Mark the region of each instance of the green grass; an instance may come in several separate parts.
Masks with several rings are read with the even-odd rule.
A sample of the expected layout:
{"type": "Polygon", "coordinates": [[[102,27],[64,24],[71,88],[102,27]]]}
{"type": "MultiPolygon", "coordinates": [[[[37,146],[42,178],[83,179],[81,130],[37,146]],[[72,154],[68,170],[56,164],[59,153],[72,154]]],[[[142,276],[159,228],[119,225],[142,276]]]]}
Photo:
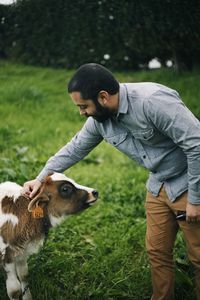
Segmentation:
{"type": "MultiPolygon", "coordinates": [[[[93,299],[114,300],[137,299],[144,300],[150,298],[151,292],[150,271],[144,243],[145,237],[145,214],[144,210],[145,184],[148,175],[147,171],[143,169],[103,141],[88,157],[65,172],[70,177],[80,183],[94,187],[100,192],[100,199],[98,204],[80,215],[72,216],[58,227],[51,230],[46,244],[41,253],[32,257],[29,261],[29,281],[34,300],[62,300],[66,299],[75,300],[93,299]]],[[[35,177],[43,166],[46,160],[71,138],[81,127],[84,121],[79,115],[66,92],[66,84],[73,72],[64,70],[58,70],[20,65],[16,65],[0,61],[0,110],[1,114],[0,123],[0,148],[1,152],[0,163],[0,175],[1,181],[10,180],[22,183],[35,177]]],[[[156,81],[177,89],[180,93],[184,101],[195,114],[200,118],[200,108],[198,101],[200,94],[199,82],[200,78],[200,72],[186,73],[179,75],[171,70],[156,70],[158,71],[131,73],[115,73],[120,82],[147,81],[156,81]]],[[[187,274],[191,272],[185,253],[183,240],[179,235],[175,250],[175,255],[177,264],[176,273],[176,299],[193,300],[194,296],[192,283],[187,274]]],[[[3,275],[0,273],[0,299],[7,299],[3,275]]]]}

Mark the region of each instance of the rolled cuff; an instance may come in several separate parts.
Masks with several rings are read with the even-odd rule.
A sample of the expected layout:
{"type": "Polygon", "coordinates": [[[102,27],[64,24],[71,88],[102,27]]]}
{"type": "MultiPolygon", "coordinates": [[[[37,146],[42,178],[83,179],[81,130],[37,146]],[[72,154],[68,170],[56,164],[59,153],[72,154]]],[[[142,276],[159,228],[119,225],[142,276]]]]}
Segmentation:
{"type": "Polygon", "coordinates": [[[41,182],[44,182],[45,177],[51,174],[52,172],[53,174],[53,171],[48,169],[43,168],[42,170],[36,178],[41,182]]]}
{"type": "Polygon", "coordinates": [[[194,205],[200,205],[200,196],[199,192],[195,192],[194,190],[188,190],[188,202],[194,205]]]}

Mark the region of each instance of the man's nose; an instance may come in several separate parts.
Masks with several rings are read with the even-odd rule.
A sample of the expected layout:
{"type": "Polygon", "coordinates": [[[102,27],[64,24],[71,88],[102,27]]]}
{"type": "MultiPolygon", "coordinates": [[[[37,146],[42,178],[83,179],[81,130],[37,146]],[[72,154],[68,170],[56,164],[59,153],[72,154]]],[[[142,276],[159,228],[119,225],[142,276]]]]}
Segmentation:
{"type": "Polygon", "coordinates": [[[86,111],[85,113],[85,110],[81,109],[79,110],[80,114],[81,115],[85,115],[86,111]]]}

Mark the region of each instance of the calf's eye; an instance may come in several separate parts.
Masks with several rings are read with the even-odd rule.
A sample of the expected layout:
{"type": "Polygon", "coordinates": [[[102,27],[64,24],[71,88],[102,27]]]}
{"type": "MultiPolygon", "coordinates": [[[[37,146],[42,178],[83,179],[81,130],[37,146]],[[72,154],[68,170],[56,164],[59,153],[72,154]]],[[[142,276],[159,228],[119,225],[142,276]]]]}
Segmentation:
{"type": "Polygon", "coordinates": [[[66,184],[62,184],[64,185],[61,185],[59,189],[59,193],[63,196],[67,196],[71,194],[73,190],[74,189],[70,186],[66,184]]]}
{"type": "Polygon", "coordinates": [[[67,192],[69,189],[70,188],[66,186],[65,185],[62,189],[63,192],[67,192]]]}

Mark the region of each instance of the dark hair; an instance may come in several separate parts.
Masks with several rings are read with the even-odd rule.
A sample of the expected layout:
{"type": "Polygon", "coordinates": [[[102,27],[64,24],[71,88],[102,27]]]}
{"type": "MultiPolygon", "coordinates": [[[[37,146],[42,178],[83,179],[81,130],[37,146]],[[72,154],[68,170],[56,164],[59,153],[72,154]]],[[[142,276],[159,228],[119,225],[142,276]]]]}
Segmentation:
{"type": "Polygon", "coordinates": [[[80,92],[83,99],[90,99],[94,101],[95,102],[97,102],[97,98],[98,94],[101,90],[103,90],[107,92],[111,95],[112,95],[116,94],[119,90],[119,84],[118,82],[110,71],[104,67],[98,64],[94,63],[88,63],[90,64],[85,64],[80,67],[75,73],[71,79],[68,85],[68,93],[76,92],[80,92]]]}

